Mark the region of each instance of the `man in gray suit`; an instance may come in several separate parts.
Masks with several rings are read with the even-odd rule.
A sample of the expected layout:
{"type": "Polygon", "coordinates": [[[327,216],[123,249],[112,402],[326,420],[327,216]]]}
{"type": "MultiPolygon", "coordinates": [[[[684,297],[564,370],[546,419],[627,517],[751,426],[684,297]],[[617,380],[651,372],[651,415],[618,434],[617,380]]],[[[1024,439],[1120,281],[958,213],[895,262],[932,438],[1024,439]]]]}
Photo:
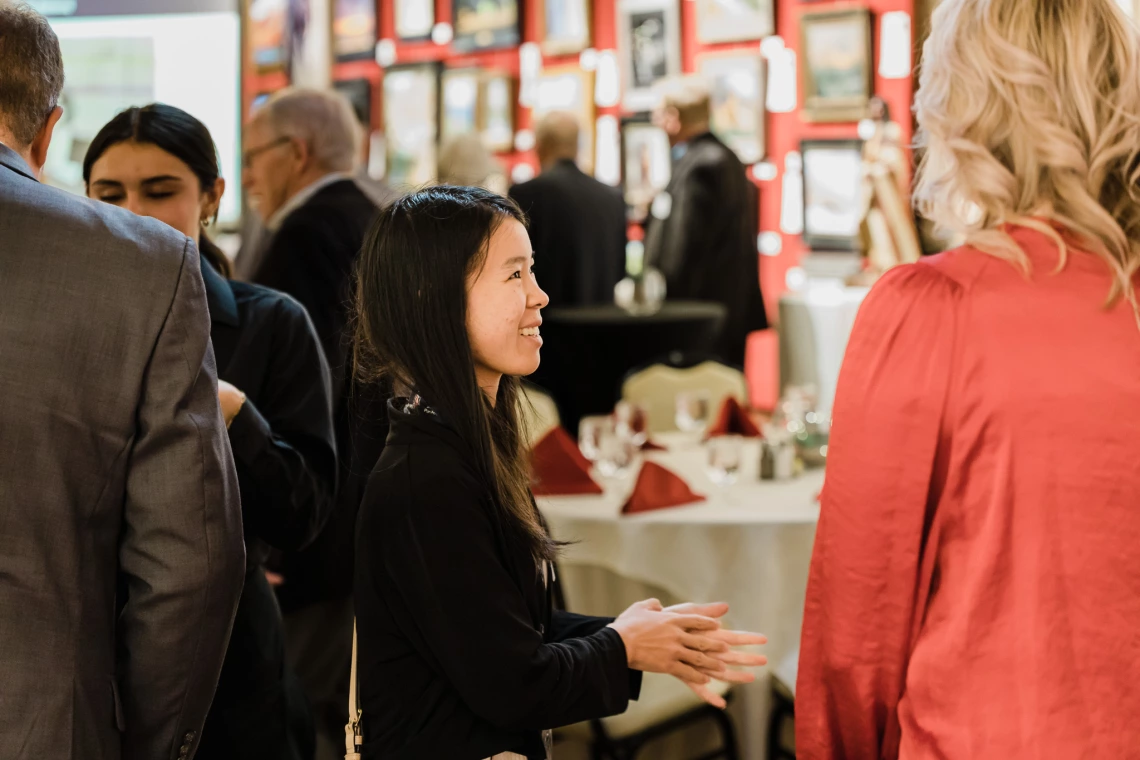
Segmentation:
{"type": "Polygon", "coordinates": [[[60,110],[56,104],[64,81],[59,43],[45,20],[24,6],[0,0],[0,759],[183,760],[192,756],[215,688],[243,580],[244,556],[237,482],[218,402],[207,307],[195,245],[160,223],[44,186],[37,181],[60,110]]]}

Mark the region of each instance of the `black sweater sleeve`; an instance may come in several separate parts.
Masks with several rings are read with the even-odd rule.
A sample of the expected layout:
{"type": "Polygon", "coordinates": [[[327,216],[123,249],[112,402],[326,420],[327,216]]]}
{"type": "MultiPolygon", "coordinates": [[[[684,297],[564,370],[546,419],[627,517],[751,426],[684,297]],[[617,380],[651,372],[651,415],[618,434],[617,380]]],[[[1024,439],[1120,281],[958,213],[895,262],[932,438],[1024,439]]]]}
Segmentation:
{"type": "Polygon", "coordinates": [[[471,710],[489,723],[504,730],[542,730],[625,711],[631,691],[625,646],[616,630],[601,626],[589,635],[547,643],[535,628],[523,595],[496,548],[496,530],[474,478],[440,473],[435,478],[423,479],[394,497],[408,503],[387,527],[382,562],[410,619],[400,623],[408,628],[408,638],[421,640],[471,710]]]}

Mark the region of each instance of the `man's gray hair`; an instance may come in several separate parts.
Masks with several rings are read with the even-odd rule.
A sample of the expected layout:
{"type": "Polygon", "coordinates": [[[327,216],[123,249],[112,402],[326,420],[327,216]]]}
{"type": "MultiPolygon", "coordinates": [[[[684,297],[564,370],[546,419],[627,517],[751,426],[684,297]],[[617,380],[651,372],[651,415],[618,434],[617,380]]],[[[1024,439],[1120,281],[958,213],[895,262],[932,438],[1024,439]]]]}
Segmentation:
{"type": "Polygon", "coordinates": [[[31,145],[58,103],[64,84],[63,62],[58,38],[45,18],[26,4],[0,0],[0,128],[7,132],[17,144],[11,147],[23,149],[31,145]]]}
{"type": "Polygon", "coordinates": [[[345,172],[354,170],[361,145],[361,129],[350,102],[341,93],[303,88],[287,88],[274,94],[254,115],[254,120],[262,120],[279,135],[299,139],[308,146],[318,167],[330,172],[345,172]]]}

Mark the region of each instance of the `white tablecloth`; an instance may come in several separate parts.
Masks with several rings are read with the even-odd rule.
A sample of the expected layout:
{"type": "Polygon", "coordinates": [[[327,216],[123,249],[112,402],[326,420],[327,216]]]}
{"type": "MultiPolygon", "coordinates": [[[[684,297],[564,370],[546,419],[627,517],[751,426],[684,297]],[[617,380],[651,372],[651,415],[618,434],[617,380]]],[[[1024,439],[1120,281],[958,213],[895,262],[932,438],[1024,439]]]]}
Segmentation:
{"type": "MultiPolygon", "coordinates": [[[[818,508],[817,497],[823,483],[823,472],[812,472],[790,482],[758,482],[759,443],[745,441],[741,475],[738,484],[723,488],[714,485],[705,473],[705,454],[698,445],[675,434],[660,439],[671,449],[648,457],[683,477],[693,490],[709,498],[704,503],[623,517],[619,510],[633,484],[633,474],[619,480],[601,481],[607,490],[603,496],[546,497],[538,502],[556,540],[576,542],[565,549],[559,564],[570,608],[589,614],[618,614],[631,600],[629,594],[597,582],[597,567],[647,587],[665,590],[673,601],[726,601],[732,607],[726,622],[731,627],[762,632],[770,639],[764,653],[776,664],[797,645],[818,508]]],[[[744,758],[762,760],[767,726],[767,673],[754,684],[739,690],[735,713],[744,748],[744,758]]]]}

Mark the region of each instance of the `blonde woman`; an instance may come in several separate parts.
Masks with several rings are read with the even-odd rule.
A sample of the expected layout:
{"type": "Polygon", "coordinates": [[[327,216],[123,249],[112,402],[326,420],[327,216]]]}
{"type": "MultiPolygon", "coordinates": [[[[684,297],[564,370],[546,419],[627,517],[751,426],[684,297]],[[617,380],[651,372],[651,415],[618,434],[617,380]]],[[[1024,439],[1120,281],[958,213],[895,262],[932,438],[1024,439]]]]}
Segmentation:
{"type": "Polygon", "coordinates": [[[934,18],[915,109],[928,150],[915,189],[922,212],[968,239],[966,247],[891,271],[876,286],[861,312],[847,352],[835,409],[832,447],[806,604],[796,710],[800,758],[940,758],[950,760],[1135,757],[1140,740],[1140,426],[1140,325],[1135,290],[1140,249],[1140,38],[1112,0],[944,0],[934,18]]]}

